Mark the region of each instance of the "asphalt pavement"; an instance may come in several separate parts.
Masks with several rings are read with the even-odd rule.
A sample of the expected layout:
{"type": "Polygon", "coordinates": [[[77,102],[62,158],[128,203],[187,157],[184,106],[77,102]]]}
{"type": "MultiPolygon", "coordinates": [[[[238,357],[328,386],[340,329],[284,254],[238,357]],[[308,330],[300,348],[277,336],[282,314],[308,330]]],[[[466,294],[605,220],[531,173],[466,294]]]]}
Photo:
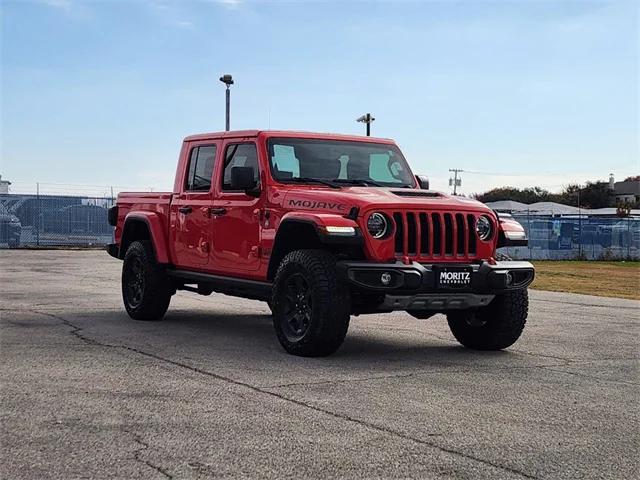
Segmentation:
{"type": "Polygon", "coordinates": [[[330,358],[310,359],[288,356],[277,343],[267,304],[215,294],[207,297],[181,291],[175,297],[163,322],[139,322],[129,319],[122,306],[119,282],[121,263],[100,251],[0,251],[0,477],[4,479],[144,478],[506,478],[639,478],[640,302],[531,290],[529,322],[518,344],[503,352],[474,352],[458,346],[441,314],[423,321],[402,313],[354,317],[344,346],[330,358]]]}

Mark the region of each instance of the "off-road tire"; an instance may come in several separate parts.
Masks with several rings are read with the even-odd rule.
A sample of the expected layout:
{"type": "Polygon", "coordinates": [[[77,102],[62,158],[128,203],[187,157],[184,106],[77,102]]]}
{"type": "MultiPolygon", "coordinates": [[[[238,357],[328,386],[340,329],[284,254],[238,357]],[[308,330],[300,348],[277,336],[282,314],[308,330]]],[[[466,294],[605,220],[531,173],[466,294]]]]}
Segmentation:
{"type": "Polygon", "coordinates": [[[151,243],[147,241],[136,241],[131,243],[127,250],[124,258],[121,282],[123,301],[128,314],[132,319],[150,321],[161,320],[168,308],[172,294],[171,284],[164,267],[157,263],[151,243]],[[139,281],[140,287],[135,286],[139,281]]]}
{"type": "Polygon", "coordinates": [[[338,280],[335,257],[328,252],[321,250],[297,250],[288,254],[282,261],[276,274],[271,302],[274,326],[278,339],[285,350],[290,354],[307,357],[327,356],[335,352],[343,342],[349,327],[350,307],[348,287],[338,280]],[[292,307],[290,285],[301,279],[307,286],[309,305],[307,309],[307,326],[299,336],[292,334],[287,318],[291,316],[292,307]]]}
{"type": "Polygon", "coordinates": [[[526,289],[522,289],[497,295],[488,306],[475,310],[452,312],[447,315],[448,324],[455,338],[465,347],[478,350],[499,350],[509,347],[517,341],[524,328],[528,313],[528,293],[526,289]]]}

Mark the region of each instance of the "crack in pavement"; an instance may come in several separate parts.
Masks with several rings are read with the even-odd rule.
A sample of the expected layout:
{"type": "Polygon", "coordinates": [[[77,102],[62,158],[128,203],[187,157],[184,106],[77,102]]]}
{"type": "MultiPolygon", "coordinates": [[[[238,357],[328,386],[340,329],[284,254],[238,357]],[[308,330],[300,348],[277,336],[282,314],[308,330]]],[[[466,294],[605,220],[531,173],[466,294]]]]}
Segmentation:
{"type": "Polygon", "coordinates": [[[558,370],[548,367],[554,367],[553,365],[541,367],[557,373],[561,373],[580,377],[585,378],[617,384],[621,384],[635,386],[639,386],[640,383],[633,382],[629,382],[622,380],[617,380],[609,379],[581,373],[577,372],[558,370]]]}
{"type": "Polygon", "coordinates": [[[144,441],[140,435],[135,432],[123,429],[124,432],[132,436],[135,442],[141,446],[133,452],[134,460],[137,462],[142,463],[152,469],[161,474],[166,478],[173,479],[173,476],[161,467],[154,464],[149,460],[143,460],[140,456],[143,451],[149,450],[150,446],[147,442],[144,441]]]}
{"type": "Polygon", "coordinates": [[[496,371],[521,370],[537,369],[542,368],[567,366],[563,362],[562,364],[540,365],[519,366],[505,367],[493,367],[468,369],[464,368],[460,369],[434,370],[408,373],[409,374],[393,374],[354,378],[348,378],[329,380],[324,380],[312,382],[296,382],[281,384],[260,386],[260,388],[285,388],[299,386],[311,386],[316,385],[361,382],[390,379],[427,376],[436,374],[451,373],[492,372],[496,371]]]}
{"type": "MultiPolygon", "coordinates": [[[[521,354],[535,357],[546,358],[557,360],[563,362],[565,366],[575,364],[580,361],[562,357],[552,355],[548,355],[536,353],[531,352],[517,348],[511,349],[511,353],[521,354]]],[[[450,344],[454,345],[458,345],[458,342],[451,339],[443,337],[431,332],[424,332],[428,335],[435,338],[450,344]]]]}
{"type": "Polygon", "coordinates": [[[557,360],[564,362],[564,365],[568,366],[574,364],[579,360],[575,360],[563,357],[543,354],[531,352],[517,348],[513,348],[511,352],[535,357],[546,358],[557,360]]]}
{"type": "MultiPolygon", "coordinates": [[[[523,478],[536,479],[537,477],[515,468],[507,466],[448,447],[443,446],[431,441],[424,440],[390,428],[352,417],[346,414],[331,411],[312,404],[299,400],[237,380],[177,361],[162,357],[153,353],[144,351],[132,346],[103,343],[79,333],[84,329],[61,316],[35,310],[22,310],[37,314],[55,318],[71,329],[70,333],[82,341],[90,345],[108,348],[122,349],[185,369],[235,386],[248,389],[254,392],[274,398],[287,403],[330,416],[335,419],[352,423],[361,427],[435,449],[448,454],[476,462],[523,478]]],[[[168,473],[151,464],[144,462],[150,467],[156,469],[169,478],[168,473]]],[[[144,442],[137,442],[144,446],[144,442]]]]}
{"type": "MultiPolygon", "coordinates": [[[[529,298],[529,301],[544,303],[554,303],[579,306],[587,307],[610,308],[628,310],[640,310],[640,306],[634,307],[630,306],[610,305],[596,304],[586,303],[572,302],[556,300],[545,300],[541,299],[529,298]]],[[[632,299],[627,299],[633,301],[632,299]]]]}

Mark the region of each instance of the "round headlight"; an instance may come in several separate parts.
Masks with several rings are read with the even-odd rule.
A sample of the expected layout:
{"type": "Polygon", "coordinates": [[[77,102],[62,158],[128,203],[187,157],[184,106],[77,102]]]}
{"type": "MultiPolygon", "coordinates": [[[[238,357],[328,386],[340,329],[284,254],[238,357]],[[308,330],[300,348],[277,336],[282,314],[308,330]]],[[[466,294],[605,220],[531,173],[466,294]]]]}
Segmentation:
{"type": "Polygon", "coordinates": [[[482,216],[477,219],[476,227],[476,231],[478,236],[481,240],[486,241],[490,239],[492,235],[492,224],[488,217],[482,216]]]}
{"type": "Polygon", "coordinates": [[[375,212],[369,216],[367,223],[367,228],[370,235],[375,239],[379,239],[385,236],[388,232],[389,224],[386,216],[381,213],[375,212]]]}

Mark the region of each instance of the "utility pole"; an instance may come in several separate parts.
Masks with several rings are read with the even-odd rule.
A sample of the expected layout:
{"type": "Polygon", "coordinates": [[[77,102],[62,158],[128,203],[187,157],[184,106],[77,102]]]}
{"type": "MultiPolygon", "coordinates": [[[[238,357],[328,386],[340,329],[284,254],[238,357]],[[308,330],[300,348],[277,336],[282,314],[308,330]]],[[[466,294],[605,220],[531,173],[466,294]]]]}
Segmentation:
{"type": "Polygon", "coordinates": [[[376,119],[369,113],[367,113],[356,119],[356,121],[361,123],[365,123],[366,125],[366,136],[370,136],[370,124],[376,119]]]}
{"type": "Polygon", "coordinates": [[[38,181],[36,185],[37,189],[36,192],[37,204],[36,227],[36,243],[38,247],[40,244],[40,217],[41,213],[40,196],[40,192],[39,183],[38,181]]]}
{"type": "Polygon", "coordinates": [[[234,84],[232,77],[233,76],[229,74],[225,74],[218,79],[226,85],[226,101],[225,130],[228,131],[230,130],[230,86],[234,84]]]}
{"type": "Polygon", "coordinates": [[[581,204],[580,197],[581,189],[579,184],[578,187],[578,195],[577,199],[579,214],[578,212],[579,234],[579,258],[582,259],[582,219],[581,204]]]}
{"type": "Polygon", "coordinates": [[[458,178],[458,174],[464,172],[464,170],[460,169],[449,169],[450,172],[454,172],[454,178],[450,178],[449,181],[449,186],[453,186],[453,196],[457,195],[457,187],[462,185],[461,184],[462,180],[458,178]]]}

